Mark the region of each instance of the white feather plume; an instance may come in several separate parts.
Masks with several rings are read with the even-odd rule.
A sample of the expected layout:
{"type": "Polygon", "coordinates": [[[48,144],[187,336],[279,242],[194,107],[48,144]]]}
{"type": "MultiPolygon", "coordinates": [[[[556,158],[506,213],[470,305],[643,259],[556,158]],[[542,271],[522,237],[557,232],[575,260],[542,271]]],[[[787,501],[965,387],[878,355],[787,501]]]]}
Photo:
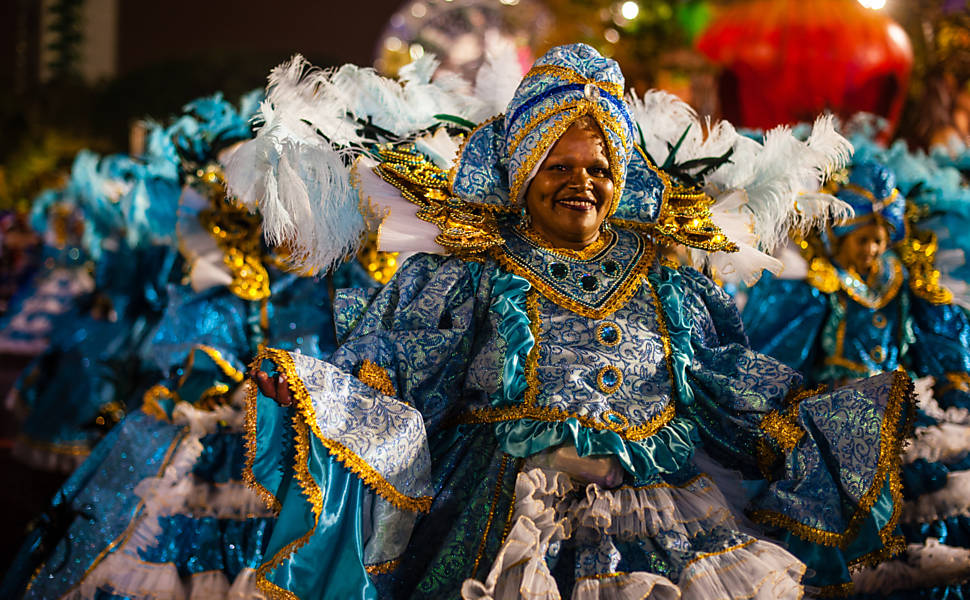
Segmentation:
{"type": "Polygon", "coordinates": [[[659,165],[666,161],[673,147],[677,147],[675,159],[679,163],[700,158],[722,156],[731,149],[731,160],[703,176],[702,188],[716,200],[712,208],[714,220],[741,249],[738,253],[729,254],[692,251],[693,260],[710,264],[728,280],[752,282],[764,268],[777,273],[782,264],[769,256],[786,238],[791,228],[804,231],[828,219],[840,219],[851,215],[848,205],[819,190],[831,172],[845,165],[852,151],[851,143],[835,131],[832,116],[823,116],[817,120],[808,139],[802,143],[785,126],[767,132],[763,144],[741,135],[727,122],[702,121],[691,107],[672,94],[654,90],[639,98],[633,95],[627,99],[633,117],[642,132],[644,148],[659,165]]]}
{"type": "MultiPolygon", "coordinates": [[[[350,172],[350,164],[374,139],[365,135],[365,124],[381,129],[379,141],[401,141],[415,138],[418,133],[440,123],[435,115],[446,114],[464,117],[484,112],[483,103],[467,93],[468,84],[456,75],[441,74],[432,82],[438,63],[430,54],[402,68],[397,81],[379,76],[374,70],[350,65],[324,70],[314,68],[300,55],[272,70],[266,97],[255,120],[261,125],[255,138],[239,147],[226,161],[225,170],[229,192],[251,209],[261,211],[265,238],[272,245],[288,244],[294,264],[326,272],[358,249],[367,227],[359,208],[359,194],[350,172]]],[[[439,158],[446,163],[454,158],[449,150],[450,140],[429,137],[426,143],[438,150],[439,158]]]]}
{"type": "Polygon", "coordinates": [[[475,122],[481,122],[493,116],[503,113],[512,99],[516,90],[525,72],[519,59],[518,53],[513,43],[495,32],[488,31],[485,40],[485,60],[475,77],[474,94],[482,103],[481,113],[468,117],[475,122]]]}

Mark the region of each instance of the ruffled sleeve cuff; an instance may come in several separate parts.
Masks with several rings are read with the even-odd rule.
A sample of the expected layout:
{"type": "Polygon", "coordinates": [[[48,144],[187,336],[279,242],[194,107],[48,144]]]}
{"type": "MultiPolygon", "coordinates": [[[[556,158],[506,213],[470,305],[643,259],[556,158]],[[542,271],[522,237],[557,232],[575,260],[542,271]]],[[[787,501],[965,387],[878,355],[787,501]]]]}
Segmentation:
{"type": "Polygon", "coordinates": [[[805,398],[783,414],[777,414],[779,427],[765,426],[766,437],[784,454],[783,463],[775,473],[774,479],[752,503],[748,511],[752,519],[770,528],[815,573],[807,582],[828,594],[851,591],[848,565],[878,562],[900,551],[905,544],[897,534],[897,526],[903,503],[900,474],[902,445],[911,431],[915,405],[912,382],[905,373],[898,371],[866,379],[834,391],[805,398]]]}
{"type": "Polygon", "coordinates": [[[286,378],[295,406],[285,411],[251,387],[246,420],[247,462],[244,478],[280,516],[266,552],[268,559],[256,572],[257,587],[272,597],[282,591],[314,599],[329,578],[354,582],[349,589],[371,589],[366,573],[393,563],[405,549],[418,512],[428,512],[431,502],[430,459],[423,419],[418,411],[328,363],[300,354],[265,348],[254,361],[254,366],[270,361],[286,378]]]}

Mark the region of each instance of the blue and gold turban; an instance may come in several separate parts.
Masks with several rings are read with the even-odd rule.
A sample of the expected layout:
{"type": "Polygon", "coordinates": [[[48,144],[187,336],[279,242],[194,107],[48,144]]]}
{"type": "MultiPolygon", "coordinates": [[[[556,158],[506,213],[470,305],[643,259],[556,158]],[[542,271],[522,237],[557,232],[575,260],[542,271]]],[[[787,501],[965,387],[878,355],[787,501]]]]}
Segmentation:
{"type": "Polygon", "coordinates": [[[905,206],[905,199],[895,187],[896,181],[894,173],[884,165],[873,161],[864,161],[854,165],[851,170],[848,181],[835,192],[835,196],[851,205],[856,216],[832,228],[832,232],[840,238],[862,226],[875,222],[886,225],[892,244],[898,243],[906,237],[905,206]]]}
{"type": "Polygon", "coordinates": [[[623,97],[624,78],[616,62],[603,56],[585,43],[554,47],[538,60],[519,85],[505,114],[482,124],[469,136],[450,175],[452,190],[467,201],[514,209],[521,205],[529,182],[552,146],[573,123],[586,116],[592,117],[603,131],[614,184],[614,195],[608,214],[616,218],[646,223],[654,221],[670,186],[670,180],[651,164],[637,144],[638,131],[623,97]]]}

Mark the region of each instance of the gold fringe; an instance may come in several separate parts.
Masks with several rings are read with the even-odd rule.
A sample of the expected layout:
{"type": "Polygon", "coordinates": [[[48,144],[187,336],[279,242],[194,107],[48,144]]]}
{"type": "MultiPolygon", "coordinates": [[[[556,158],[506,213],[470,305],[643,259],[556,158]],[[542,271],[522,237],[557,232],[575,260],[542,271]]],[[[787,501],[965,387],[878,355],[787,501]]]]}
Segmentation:
{"type": "Polygon", "coordinates": [[[670,401],[664,409],[644,424],[624,430],[618,429],[616,425],[611,426],[589,416],[571,413],[557,408],[522,404],[505,407],[492,407],[473,410],[462,415],[456,419],[456,424],[483,424],[522,419],[531,419],[547,422],[560,422],[570,419],[575,419],[583,426],[590,429],[616,431],[623,438],[630,441],[640,441],[653,435],[674,418],[676,411],[674,402],[670,401]]]}
{"type": "Polygon", "coordinates": [[[428,512],[432,501],[430,496],[410,497],[397,490],[377,471],[343,444],[325,437],[319,429],[310,397],[298,375],[291,357],[286,351],[267,347],[261,355],[270,360],[286,375],[291,393],[296,401],[297,412],[321,444],[328,449],[335,459],[355,474],[367,485],[397,508],[413,512],[428,512]]]}
{"type": "MultiPolygon", "coordinates": [[[[243,471],[243,480],[261,499],[268,508],[277,514],[282,507],[275,495],[262,485],[256,478],[253,472],[253,468],[257,451],[257,410],[258,388],[255,382],[251,379],[246,382],[246,405],[244,423],[246,452],[245,465],[243,471]]],[[[249,367],[254,370],[259,368],[265,357],[260,351],[249,367]]]]}
{"type": "Polygon", "coordinates": [[[389,573],[398,568],[401,562],[400,558],[372,565],[365,566],[365,570],[372,575],[381,575],[389,573]]]}
{"type": "Polygon", "coordinates": [[[364,359],[358,370],[357,378],[363,383],[387,396],[396,396],[396,392],[388,371],[368,359],[364,359]]]}
{"type": "MultiPolygon", "coordinates": [[[[880,494],[888,479],[894,506],[902,504],[902,488],[899,476],[902,446],[912,427],[915,406],[913,398],[913,383],[904,371],[896,371],[893,375],[889,401],[886,409],[881,433],[879,457],[872,485],[860,499],[859,507],[850,519],[844,531],[840,533],[830,532],[805,525],[784,514],[759,509],[749,513],[752,519],[763,524],[786,529],[805,540],[821,545],[845,549],[854,538],[880,494]]],[[[899,512],[895,510],[883,531],[892,531],[898,521],[899,512]]]]}

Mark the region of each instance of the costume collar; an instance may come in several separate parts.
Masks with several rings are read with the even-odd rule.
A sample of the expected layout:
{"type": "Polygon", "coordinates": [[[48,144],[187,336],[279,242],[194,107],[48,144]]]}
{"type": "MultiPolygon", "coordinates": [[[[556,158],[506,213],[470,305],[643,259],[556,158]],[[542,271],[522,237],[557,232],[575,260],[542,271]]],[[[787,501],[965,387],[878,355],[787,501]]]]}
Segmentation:
{"type": "Polygon", "coordinates": [[[647,237],[628,229],[616,228],[601,235],[599,240],[582,252],[553,248],[534,232],[516,227],[505,227],[502,232],[505,243],[492,249],[492,255],[503,267],[529,281],[538,292],[557,305],[589,318],[604,318],[622,307],[638,291],[649,268],[655,260],[655,247],[647,237]]]}

